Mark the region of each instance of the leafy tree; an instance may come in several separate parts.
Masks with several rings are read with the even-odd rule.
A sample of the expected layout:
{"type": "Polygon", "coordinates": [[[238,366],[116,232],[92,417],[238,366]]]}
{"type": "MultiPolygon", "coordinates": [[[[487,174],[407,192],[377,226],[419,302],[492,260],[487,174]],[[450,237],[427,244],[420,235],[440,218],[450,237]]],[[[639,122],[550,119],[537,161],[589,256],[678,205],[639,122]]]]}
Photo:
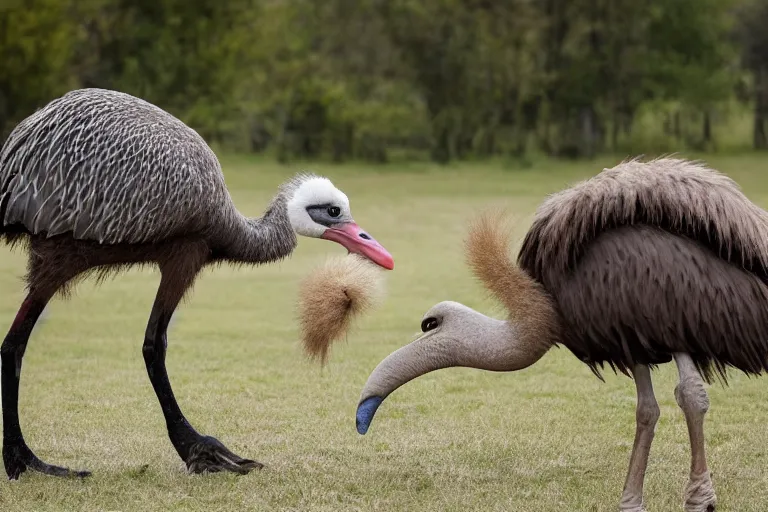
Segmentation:
{"type": "Polygon", "coordinates": [[[75,28],[68,20],[68,3],[60,0],[4,0],[0,5],[0,140],[4,140],[14,124],[33,111],[42,103],[66,91],[75,85],[70,69],[70,61],[74,50],[75,28]]]}
{"type": "Polygon", "coordinates": [[[752,0],[737,11],[738,22],[736,32],[736,39],[741,43],[743,64],[751,72],[753,81],[751,88],[754,105],[754,119],[753,144],[756,149],[768,149],[768,0],[752,0]]]}
{"type": "Polygon", "coordinates": [[[754,107],[754,146],[768,147],[768,68],[765,63],[767,0],[464,0],[63,0],[0,0],[0,138],[19,120],[63,92],[76,87],[104,87],[131,93],[164,107],[199,131],[208,141],[237,150],[274,151],[280,159],[301,158],[363,159],[384,162],[396,155],[428,154],[436,161],[538,152],[577,158],[620,149],[636,128],[635,119],[644,108],[664,109],[669,116],[664,128],[673,147],[715,148],[713,129],[719,109],[735,96],[733,84],[740,74],[749,73],[747,92],[754,107]],[[683,113],[698,118],[695,134],[685,130],[683,113]]]}

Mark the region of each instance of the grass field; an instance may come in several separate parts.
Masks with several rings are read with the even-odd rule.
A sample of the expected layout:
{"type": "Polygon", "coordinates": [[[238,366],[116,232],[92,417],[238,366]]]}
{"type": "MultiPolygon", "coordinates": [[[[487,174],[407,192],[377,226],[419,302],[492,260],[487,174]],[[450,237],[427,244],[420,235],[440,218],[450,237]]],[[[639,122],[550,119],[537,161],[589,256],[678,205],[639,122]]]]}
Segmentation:
{"type": "MultiPolygon", "coordinates": [[[[227,474],[189,476],[167,438],[161,412],[145,372],[141,351],[144,329],[159,278],[156,271],[133,271],[97,287],[86,281],[70,301],[54,301],[34,332],[24,362],[21,389],[21,420],[29,446],[48,462],[90,469],[95,474],[87,480],[61,480],[26,472],[18,482],[0,482],[0,511],[286,510],[616,511],[634,435],[634,386],[628,378],[607,374],[603,384],[565,349],[553,350],[534,366],[518,373],[497,374],[465,369],[435,371],[395,392],[382,406],[367,436],[355,433],[355,405],[368,374],[383,357],[412,339],[426,310],[439,300],[454,299],[493,315],[502,315],[464,268],[461,241],[470,216],[488,206],[506,206],[519,217],[517,240],[521,239],[539,202],[548,194],[617,162],[611,158],[583,164],[541,163],[522,171],[497,164],[466,164],[442,169],[423,164],[395,168],[311,166],[332,179],[350,198],[355,219],[394,254],[397,268],[388,275],[388,299],[378,310],[360,320],[346,342],[334,347],[329,365],[323,369],[303,359],[294,315],[298,284],[313,266],[344,249],[323,241],[302,239],[291,260],[261,268],[206,270],[187,303],[177,312],[169,334],[168,369],[182,408],[199,431],[215,436],[237,453],[266,463],[265,470],[241,477],[227,474]]],[[[709,458],[721,511],[765,511],[768,507],[768,382],[733,373],[730,387],[710,386],[711,408],[705,423],[709,458]]],[[[686,427],[673,395],[677,375],[672,364],[655,372],[655,386],[662,411],[646,481],[646,499],[649,512],[680,510],[690,460],[686,427]]],[[[298,168],[232,157],[223,159],[226,178],[238,206],[246,215],[259,215],[279,183],[298,168]]],[[[754,201],[768,208],[768,156],[719,156],[707,162],[735,178],[754,201]]],[[[7,329],[22,298],[23,255],[0,247],[0,325],[7,329]]]]}

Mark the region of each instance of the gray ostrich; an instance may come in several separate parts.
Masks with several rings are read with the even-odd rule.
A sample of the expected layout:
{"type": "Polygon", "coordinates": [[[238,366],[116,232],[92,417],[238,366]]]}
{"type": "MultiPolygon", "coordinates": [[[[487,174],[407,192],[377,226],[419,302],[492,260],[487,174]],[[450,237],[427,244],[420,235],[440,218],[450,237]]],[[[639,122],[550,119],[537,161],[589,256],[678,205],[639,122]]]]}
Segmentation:
{"type": "Polygon", "coordinates": [[[685,511],[694,512],[715,510],[716,498],[705,455],[704,418],[710,404],[704,384],[719,376],[725,384],[728,366],[758,376],[768,368],[768,214],[747,199],[732,180],[701,165],[677,159],[660,159],[646,163],[630,161],[604,171],[593,178],[550,197],[540,207],[520,250],[517,266],[508,259],[508,237],[494,218],[485,216],[471,228],[465,247],[472,270],[508,311],[507,320],[496,320],[455,302],[441,302],[430,309],[422,319],[423,336],[391,354],[374,369],[362,392],[357,414],[357,431],[366,433],[378,407],[389,394],[412,379],[438,369],[459,366],[496,371],[516,371],[533,365],[552,347],[561,343],[598,375],[605,364],[634,378],[637,394],[636,433],[620,507],[625,512],[644,511],[643,482],[659,410],[651,380],[651,368],[674,360],[680,376],[674,394],[687,422],[692,453],[690,475],[685,494],[685,511]]]}
{"type": "Polygon", "coordinates": [[[162,408],[170,440],[190,472],[234,471],[243,474],[262,467],[260,463],[239,457],[214,438],[200,434],[188,423],[173,394],[165,365],[168,325],[172,314],[202,268],[213,263],[227,262],[260,264],[277,261],[290,255],[297,243],[296,234],[334,241],[390,270],[394,261],[387,251],[352,220],[348,198],[325,178],[303,173],[284,183],[261,218],[246,218],[234,207],[216,156],[196,132],[160,108],[130,95],[101,89],[83,89],[62,96],[18,124],[0,151],[0,242],[26,245],[29,256],[26,280],[28,292],[0,348],[3,428],[3,462],[9,479],[17,479],[27,468],[54,476],[88,476],[88,471],[74,471],[41,462],[24,442],[18,415],[19,380],[23,357],[33,326],[49,301],[57,292],[65,292],[75,281],[95,272],[102,276],[138,264],[157,264],[162,275],[144,337],[143,354],[149,378],[162,408]]]}

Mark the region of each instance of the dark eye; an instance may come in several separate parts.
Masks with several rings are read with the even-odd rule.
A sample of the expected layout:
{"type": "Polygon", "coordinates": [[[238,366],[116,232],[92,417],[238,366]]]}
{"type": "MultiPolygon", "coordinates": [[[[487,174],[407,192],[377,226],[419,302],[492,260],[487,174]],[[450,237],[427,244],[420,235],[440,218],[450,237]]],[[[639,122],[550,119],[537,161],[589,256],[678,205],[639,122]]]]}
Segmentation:
{"type": "Polygon", "coordinates": [[[421,324],[421,330],[425,333],[429,331],[433,330],[439,326],[439,321],[433,317],[429,317],[431,318],[424,319],[421,324]]]}
{"type": "Polygon", "coordinates": [[[328,216],[335,218],[339,216],[341,212],[340,208],[335,206],[332,206],[327,209],[328,216]]]}

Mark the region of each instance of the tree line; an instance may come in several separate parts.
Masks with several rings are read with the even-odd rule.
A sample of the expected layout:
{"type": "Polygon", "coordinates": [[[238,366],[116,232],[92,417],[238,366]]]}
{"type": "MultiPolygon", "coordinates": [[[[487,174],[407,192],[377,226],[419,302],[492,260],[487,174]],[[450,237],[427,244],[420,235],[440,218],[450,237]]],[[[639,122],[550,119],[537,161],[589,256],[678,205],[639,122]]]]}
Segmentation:
{"type": "Polygon", "coordinates": [[[534,151],[561,157],[588,157],[607,151],[717,150],[729,134],[740,133],[737,145],[768,150],[768,0],[331,0],[0,0],[0,140],[4,139],[17,122],[58,95],[77,87],[103,87],[131,93],[158,105],[182,119],[211,143],[237,151],[272,152],[280,159],[301,158],[362,159],[374,161],[428,156],[438,162],[498,155],[523,156],[534,151]],[[731,130],[734,119],[746,120],[747,130],[731,130]]]}

